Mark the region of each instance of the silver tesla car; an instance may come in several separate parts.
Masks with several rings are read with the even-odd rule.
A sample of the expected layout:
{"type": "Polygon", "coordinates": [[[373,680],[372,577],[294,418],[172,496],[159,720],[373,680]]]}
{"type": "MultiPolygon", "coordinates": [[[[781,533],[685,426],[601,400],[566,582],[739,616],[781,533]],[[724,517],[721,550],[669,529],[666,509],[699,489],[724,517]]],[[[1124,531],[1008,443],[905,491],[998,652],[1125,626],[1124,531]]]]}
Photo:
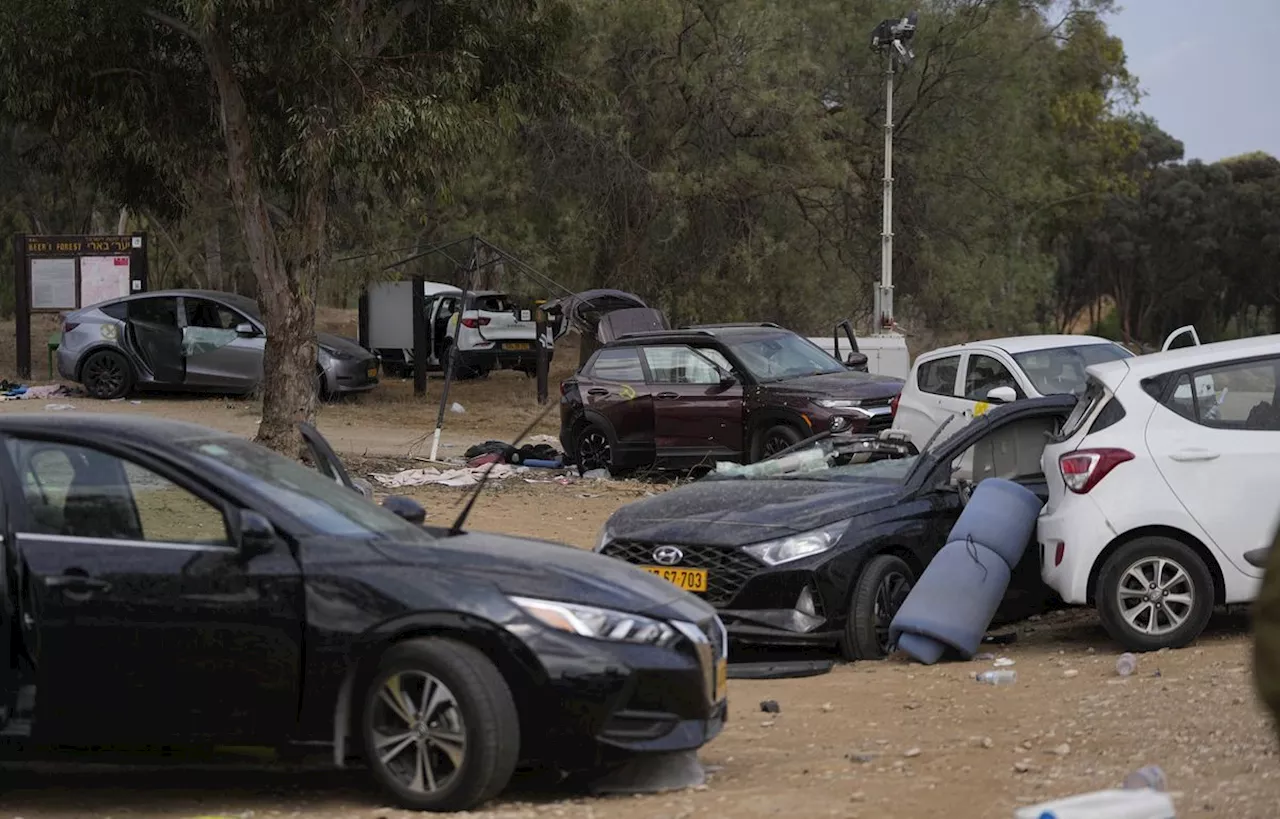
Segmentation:
{"type": "MultiPolygon", "coordinates": [[[[265,330],[256,301],[237,294],[195,290],[170,290],[144,293],[104,302],[65,314],[61,342],[56,356],[61,377],[81,384],[89,395],[102,399],[117,399],[138,388],[227,393],[251,393],[262,379],[265,330]]],[[[378,384],[380,362],[376,356],[352,340],[320,332],[316,379],[317,394],[322,398],[370,390],[378,384]]]]}

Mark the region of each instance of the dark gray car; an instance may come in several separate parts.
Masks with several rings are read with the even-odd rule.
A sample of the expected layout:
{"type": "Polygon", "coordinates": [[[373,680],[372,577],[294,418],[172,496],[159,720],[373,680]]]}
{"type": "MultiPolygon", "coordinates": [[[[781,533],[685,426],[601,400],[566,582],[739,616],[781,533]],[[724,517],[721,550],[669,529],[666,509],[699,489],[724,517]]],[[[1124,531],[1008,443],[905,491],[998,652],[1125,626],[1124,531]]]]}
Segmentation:
{"type": "MultiPolygon", "coordinates": [[[[103,399],[119,398],[138,388],[246,394],[257,387],[262,377],[265,329],[256,301],[237,294],[195,290],[171,290],[145,293],[97,304],[66,314],[57,358],[61,377],[81,383],[90,396],[103,399]]],[[[317,391],[321,398],[370,390],[378,384],[379,358],[352,340],[321,332],[317,337],[319,352],[316,370],[317,391]]]]}

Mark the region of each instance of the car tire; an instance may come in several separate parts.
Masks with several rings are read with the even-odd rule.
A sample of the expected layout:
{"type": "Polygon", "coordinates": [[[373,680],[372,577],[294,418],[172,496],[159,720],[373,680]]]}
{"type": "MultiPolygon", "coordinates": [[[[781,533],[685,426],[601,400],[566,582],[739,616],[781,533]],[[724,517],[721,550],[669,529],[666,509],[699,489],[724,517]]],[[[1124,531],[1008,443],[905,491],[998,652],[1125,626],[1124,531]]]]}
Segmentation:
{"type": "MultiPolygon", "coordinates": [[[[474,378],[478,375],[478,371],[464,364],[460,356],[453,374],[455,379],[460,380],[468,380],[474,378]]],[[[450,342],[446,342],[444,346],[441,359],[442,369],[443,373],[447,375],[449,368],[453,365],[451,361],[455,353],[454,345],[450,342]]]]}
{"type": "Polygon", "coordinates": [[[392,646],[382,658],[366,692],[360,723],[366,761],[378,785],[402,808],[415,811],[455,812],[471,810],[496,796],[507,786],[517,765],[520,747],[519,719],[511,689],[495,665],[479,651],[463,643],[445,639],[413,639],[392,646]],[[431,714],[407,713],[403,702],[419,712],[434,699],[431,714]],[[393,690],[403,696],[400,709],[392,705],[393,690]]]}
{"type": "Polygon", "coordinates": [[[751,449],[751,462],[758,462],[781,450],[800,442],[805,436],[795,427],[784,423],[766,426],[759,429],[753,438],[751,449]]]}
{"type": "Polygon", "coordinates": [[[590,421],[582,425],[573,438],[573,451],[576,455],[577,471],[581,475],[592,470],[605,470],[611,475],[618,475],[617,457],[613,454],[617,452],[617,441],[613,439],[613,435],[602,425],[590,421]]]}
{"type": "Polygon", "coordinates": [[[316,384],[315,389],[316,401],[318,404],[326,402],[330,399],[330,395],[327,386],[324,372],[322,368],[317,367],[316,376],[316,384]]]}
{"type": "Polygon", "coordinates": [[[845,627],[841,636],[840,647],[843,657],[848,661],[884,659],[890,652],[888,629],[893,617],[916,581],[915,573],[905,561],[894,555],[882,554],[874,557],[865,565],[855,581],[850,600],[845,627]]]}
{"type": "Polygon", "coordinates": [[[1128,650],[1141,652],[1183,647],[1200,635],[1210,619],[1214,605],[1214,582],[1209,569],[1201,557],[1186,544],[1168,537],[1149,536],[1138,538],[1120,547],[1108,558],[1099,574],[1095,591],[1095,600],[1103,626],[1111,637],[1128,650]],[[1147,595],[1162,591],[1161,599],[1151,600],[1147,595]]]}
{"type": "Polygon", "coordinates": [[[115,350],[100,350],[90,355],[81,369],[81,382],[87,394],[96,399],[103,400],[112,400],[122,398],[129,394],[134,382],[133,370],[125,356],[115,350]]]}

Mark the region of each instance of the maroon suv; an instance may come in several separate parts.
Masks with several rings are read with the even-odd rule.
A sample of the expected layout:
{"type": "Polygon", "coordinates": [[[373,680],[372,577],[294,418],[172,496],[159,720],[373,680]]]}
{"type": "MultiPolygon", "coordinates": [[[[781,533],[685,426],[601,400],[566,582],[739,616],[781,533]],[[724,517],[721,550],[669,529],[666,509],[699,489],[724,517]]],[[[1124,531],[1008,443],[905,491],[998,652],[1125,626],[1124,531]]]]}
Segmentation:
{"type": "Polygon", "coordinates": [[[711,464],[718,460],[755,462],[818,432],[875,432],[890,427],[903,380],[853,371],[805,338],[771,323],[746,325],[718,325],[628,334],[599,349],[561,388],[561,442],[566,455],[582,469],[606,468],[613,472],[649,466],[677,469],[711,464]]]}

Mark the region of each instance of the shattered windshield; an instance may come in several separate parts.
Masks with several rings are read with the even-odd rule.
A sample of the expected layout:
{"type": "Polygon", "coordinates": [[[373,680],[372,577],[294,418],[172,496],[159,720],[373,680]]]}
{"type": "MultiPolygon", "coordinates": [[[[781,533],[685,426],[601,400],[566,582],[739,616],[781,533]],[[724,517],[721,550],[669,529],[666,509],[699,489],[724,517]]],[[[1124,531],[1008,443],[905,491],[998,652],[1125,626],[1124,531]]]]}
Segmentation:
{"type": "Polygon", "coordinates": [[[765,337],[731,341],[731,348],[752,376],[759,382],[772,382],[807,376],[845,372],[845,367],[833,357],[810,342],[792,333],[781,333],[765,337]]]}
{"type": "Polygon", "coordinates": [[[1044,396],[1059,394],[1082,394],[1086,384],[1085,368],[1094,364],[1131,357],[1132,353],[1118,344],[1110,343],[1101,343],[1042,349],[1014,354],[1014,359],[1026,374],[1037,391],[1044,396]]]}
{"type": "Polygon", "coordinates": [[[747,465],[724,462],[718,463],[708,478],[757,480],[766,479],[839,480],[845,479],[899,482],[905,481],[919,457],[908,442],[865,437],[833,442],[830,438],[820,440],[789,453],[747,465]]]}

